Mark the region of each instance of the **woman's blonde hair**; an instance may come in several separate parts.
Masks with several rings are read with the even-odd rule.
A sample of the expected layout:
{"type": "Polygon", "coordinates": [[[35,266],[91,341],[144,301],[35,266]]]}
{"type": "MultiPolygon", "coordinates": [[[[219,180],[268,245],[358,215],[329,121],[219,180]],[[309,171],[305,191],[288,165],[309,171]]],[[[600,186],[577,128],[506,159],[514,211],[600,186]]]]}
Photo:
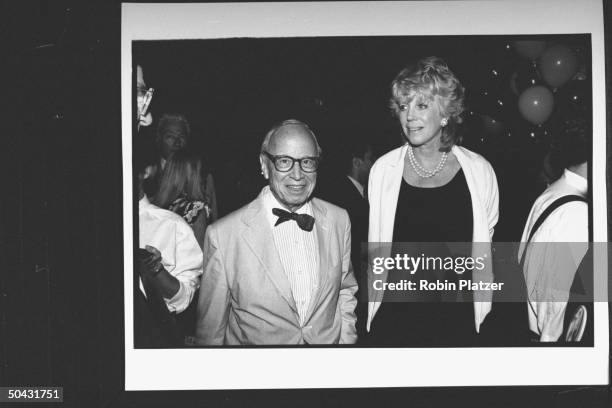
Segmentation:
{"type": "Polygon", "coordinates": [[[447,124],[443,129],[441,139],[441,149],[448,151],[455,144],[461,143],[457,130],[463,120],[461,116],[465,109],[465,91],[459,80],[440,57],[431,56],[422,59],[400,71],[391,84],[391,96],[389,102],[389,106],[393,114],[397,116],[400,110],[400,105],[406,104],[416,96],[421,95],[432,100],[438,105],[441,115],[447,118],[447,124]]]}

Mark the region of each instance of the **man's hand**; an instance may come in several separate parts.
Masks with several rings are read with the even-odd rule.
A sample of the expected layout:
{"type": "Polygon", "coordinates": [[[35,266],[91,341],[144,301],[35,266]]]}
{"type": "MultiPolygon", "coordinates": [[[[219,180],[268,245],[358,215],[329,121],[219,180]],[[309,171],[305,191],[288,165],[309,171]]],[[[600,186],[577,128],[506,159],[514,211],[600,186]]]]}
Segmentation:
{"type": "Polygon", "coordinates": [[[159,290],[162,296],[166,299],[172,299],[180,288],[180,282],[165,269],[162,263],[162,256],[160,252],[157,248],[147,245],[146,244],[145,249],[139,249],[140,257],[140,265],[139,272],[143,281],[147,280],[159,290]]]}

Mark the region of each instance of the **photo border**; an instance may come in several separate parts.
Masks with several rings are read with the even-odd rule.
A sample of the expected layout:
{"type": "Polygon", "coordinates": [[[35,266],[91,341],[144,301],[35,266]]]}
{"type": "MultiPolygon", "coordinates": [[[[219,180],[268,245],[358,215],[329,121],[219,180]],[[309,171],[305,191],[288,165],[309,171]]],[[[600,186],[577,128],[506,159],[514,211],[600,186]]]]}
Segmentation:
{"type": "MultiPolygon", "coordinates": [[[[520,1],[495,0],[491,1],[440,1],[291,3],[122,4],[121,61],[124,255],[125,349],[125,390],[172,390],[387,387],[428,386],[570,385],[603,385],[609,382],[609,354],[608,303],[596,302],[594,348],[540,347],[508,348],[304,348],[245,349],[227,348],[150,350],[133,348],[133,227],[132,131],[133,127],[132,86],[132,41],[139,40],[290,37],[367,36],[591,34],[592,47],[593,122],[593,148],[592,172],[593,238],[595,242],[607,242],[606,143],[606,111],[605,88],[594,84],[605,84],[605,70],[603,4],[598,0],[575,2],[570,0],[520,1]],[[362,375],[338,375],[338,368],[351,370],[351,364],[358,361],[362,375]],[[289,361],[298,369],[288,376],[276,361],[289,361]]],[[[606,254],[596,254],[597,268],[607,268],[606,254]]],[[[608,282],[594,282],[607,287],[608,282]]]]}

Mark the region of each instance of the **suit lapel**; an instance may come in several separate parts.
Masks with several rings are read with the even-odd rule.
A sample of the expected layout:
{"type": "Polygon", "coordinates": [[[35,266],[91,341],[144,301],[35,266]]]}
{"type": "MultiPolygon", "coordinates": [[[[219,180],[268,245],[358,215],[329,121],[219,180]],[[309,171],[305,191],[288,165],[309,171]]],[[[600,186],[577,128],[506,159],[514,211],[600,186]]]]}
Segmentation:
{"type": "MultiPolygon", "coordinates": [[[[382,242],[391,243],[393,240],[393,231],[397,207],[397,203],[402,182],[405,156],[407,151],[408,144],[407,143],[398,151],[398,155],[394,160],[390,161],[384,170],[382,181],[381,191],[379,196],[380,220],[380,233],[378,239],[382,242]]],[[[383,300],[384,291],[375,291],[373,298],[369,303],[369,309],[367,327],[369,332],[371,321],[378,310],[383,300]]],[[[378,243],[370,243],[370,250],[380,256],[390,256],[390,245],[388,250],[373,250],[372,246],[378,243]]],[[[377,278],[385,282],[387,278],[387,272],[377,276],[377,278]]],[[[372,277],[368,271],[368,278],[372,277]]]]}
{"type": "Polygon", "coordinates": [[[264,208],[262,194],[248,207],[246,214],[242,218],[247,227],[244,234],[244,239],[247,244],[259,261],[267,275],[274,285],[283,299],[289,304],[293,311],[297,314],[297,309],[290,286],[275,245],[271,228],[268,222],[268,218],[264,208]]]}
{"type": "Polygon", "coordinates": [[[310,318],[316,307],[319,304],[321,296],[327,284],[331,271],[330,250],[329,252],[331,228],[330,221],[327,215],[327,211],[320,203],[318,199],[312,199],[311,205],[315,219],[315,227],[318,251],[318,286],[312,295],[309,307],[304,321],[307,322],[310,318]]]}

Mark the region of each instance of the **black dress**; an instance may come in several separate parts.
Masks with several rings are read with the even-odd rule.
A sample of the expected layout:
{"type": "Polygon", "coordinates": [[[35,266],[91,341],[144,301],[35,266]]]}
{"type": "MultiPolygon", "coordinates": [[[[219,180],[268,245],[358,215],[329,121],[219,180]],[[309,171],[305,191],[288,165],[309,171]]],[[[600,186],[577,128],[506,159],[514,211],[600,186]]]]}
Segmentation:
{"type": "MultiPolygon", "coordinates": [[[[472,345],[475,339],[473,306],[470,292],[449,290],[443,291],[438,290],[429,292],[419,291],[409,301],[393,301],[386,291],[381,305],[373,320],[368,343],[372,345],[383,346],[416,347],[447,347],[472,345]],[[462,301],[456,301],[460,295],[462,301]]],[[[403,179],[398,197],[393,236],[394,247],[404,243],[409,243],[412,253],[424,253],[428,256],[458,256],[444,243],[451,242],[471,243],[472,239],[473,219],[471,197],[463,172],[460,168],[451,181],[441,187],[423,188],[410,185],[403,179]],[[440,243],[433,246],[428,243],[440,243]]],[[[471,272],[467,271],[460,275],[451,270],[421,270],[410,277],[417,282],[422,279],[430,281],[457,282],[459,278],[468,280],[471,276],[471,272]]],[[[399,277],[390,271],[387,282],[405,278],[405,274],[399,277]]],[[[402,244],[402,250],[394,250],[392,256],[396,253],[406,253],[406,244],[402,244]]]]}

